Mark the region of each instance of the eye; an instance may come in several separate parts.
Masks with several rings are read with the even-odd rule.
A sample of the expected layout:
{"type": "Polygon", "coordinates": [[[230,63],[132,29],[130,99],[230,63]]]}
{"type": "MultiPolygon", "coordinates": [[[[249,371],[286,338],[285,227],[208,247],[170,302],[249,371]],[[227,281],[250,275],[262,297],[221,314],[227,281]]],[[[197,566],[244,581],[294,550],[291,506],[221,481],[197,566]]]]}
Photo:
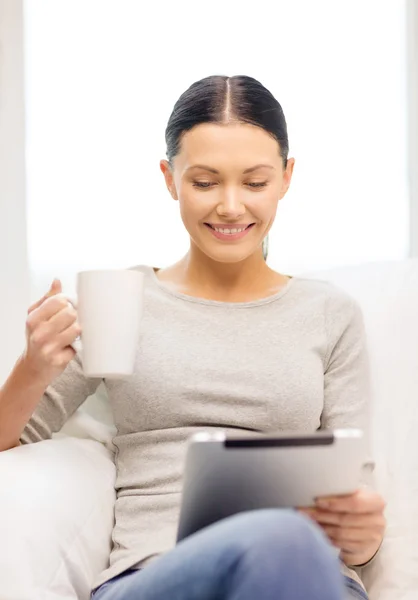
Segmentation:
{"type": "Polygon", "coordinates": [[[248,183],[247,185],[252,188],[261,188],[267,186],[267,182],[251,182],[253,183],[248,183]]]}
{"type": "Polygon", "coordinates": [[[194,181],[193,183],[193,187],[199,188],[202,189],[207,189],[214,186],[216,184],[209,182],[202,182],[194,181]]]}
{"type": "MultiPolygon", "coordinates": [[[[192,185],[197,188],[202,189],[208,189],[217,185],[215,183],[210,182],[194,181],[192,185]]],[[[252,182],[245,184],[249,187],[255,189],[259,189],[267,186],[268,182],[252,182]]]]}

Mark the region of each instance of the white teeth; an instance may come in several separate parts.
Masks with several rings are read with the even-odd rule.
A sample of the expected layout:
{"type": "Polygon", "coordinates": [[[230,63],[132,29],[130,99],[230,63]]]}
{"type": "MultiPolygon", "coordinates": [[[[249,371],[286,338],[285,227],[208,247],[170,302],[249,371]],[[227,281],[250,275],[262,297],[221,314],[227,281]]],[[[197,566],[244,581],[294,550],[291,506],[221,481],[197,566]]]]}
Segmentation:
{"type": "Polygon", "coordinates": [[[237,228],[230,229],[228,228],[222,229],[218,228],[214,228],[215,230],[216,231],[222,234],[234,234],[239,233],[245,230],[246,228],[237,229],[237,228]]]}

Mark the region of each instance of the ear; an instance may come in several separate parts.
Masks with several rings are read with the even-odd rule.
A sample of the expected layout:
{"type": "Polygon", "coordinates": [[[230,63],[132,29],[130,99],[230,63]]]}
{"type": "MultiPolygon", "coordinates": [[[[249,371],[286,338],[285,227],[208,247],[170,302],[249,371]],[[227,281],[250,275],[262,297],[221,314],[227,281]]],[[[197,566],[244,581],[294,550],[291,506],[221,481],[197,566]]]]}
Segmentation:
{"type": "Polygon", "coordinates": [[[295,160],[294,158],[290,158],[287,162],[286,168],[284,172],[282,185],[280,193],[279,199],[282,199],[287,192],[289,188],[291,181],[293,173],[294,166],[295,164],[295,160]]]}
{"type": "Polygon", "coordinates": [[[160,169],[164,176],[167,188],[169,192],[174,200],[178,200],[177,191],[175,186],[173,173],[172,168],[167,160],[160,160],[160,169]]]}

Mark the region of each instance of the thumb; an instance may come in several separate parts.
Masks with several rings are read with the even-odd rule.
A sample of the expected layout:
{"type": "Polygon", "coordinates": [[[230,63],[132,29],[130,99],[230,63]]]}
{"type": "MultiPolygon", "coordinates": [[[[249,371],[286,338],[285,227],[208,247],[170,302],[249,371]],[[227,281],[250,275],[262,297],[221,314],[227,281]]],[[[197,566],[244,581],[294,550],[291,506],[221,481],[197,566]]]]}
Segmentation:
{"type": "Polygon", "coordinates": [[[46,299],[62,292],[62,285],[60,280],[56,278],[55,278],[52,283],[49,290],[48,291],[43,297],[31,306],[28,310],[28,314],[29,314],[33,311],[41,306],[46,299]]]}
{"type": "Polygon", "coordinates": [[[58,293],[62,293],[62,285],[60,280],[56,278],[55,278],[52,283],[50,289],[45,296],[45,298],[58,294],[58,293]]]}

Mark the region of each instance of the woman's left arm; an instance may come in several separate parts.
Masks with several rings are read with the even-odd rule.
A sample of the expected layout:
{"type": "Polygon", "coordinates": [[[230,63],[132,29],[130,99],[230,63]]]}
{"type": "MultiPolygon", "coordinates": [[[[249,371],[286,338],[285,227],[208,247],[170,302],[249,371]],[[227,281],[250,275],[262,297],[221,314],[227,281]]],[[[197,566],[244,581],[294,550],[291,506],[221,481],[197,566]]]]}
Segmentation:
{"type": "MultiPolygon", "coordinates": [[[[357,302],[344,294],[331,299],[326,310],[325,321],[327,325],[328,351],[325,359],[324,382],[324,405],[321,421],[321,429],[330,429],[358,427],[364,430],[369,448],[370,428],[371,392],[369,360],[366,336],[362,312],[357,302]]],[[[373,462],[369,461],[363,470],[363,486],[352,495],[340,497],[318,499],[316,508],[304,511],[322,527],[334,545],[342,550],[340,556],[347,566],[362,566],[368,563],[376,554],[382,542],[386,524],[384,515],[385,503],[383,499],[373,488],[373,462]]]]}

